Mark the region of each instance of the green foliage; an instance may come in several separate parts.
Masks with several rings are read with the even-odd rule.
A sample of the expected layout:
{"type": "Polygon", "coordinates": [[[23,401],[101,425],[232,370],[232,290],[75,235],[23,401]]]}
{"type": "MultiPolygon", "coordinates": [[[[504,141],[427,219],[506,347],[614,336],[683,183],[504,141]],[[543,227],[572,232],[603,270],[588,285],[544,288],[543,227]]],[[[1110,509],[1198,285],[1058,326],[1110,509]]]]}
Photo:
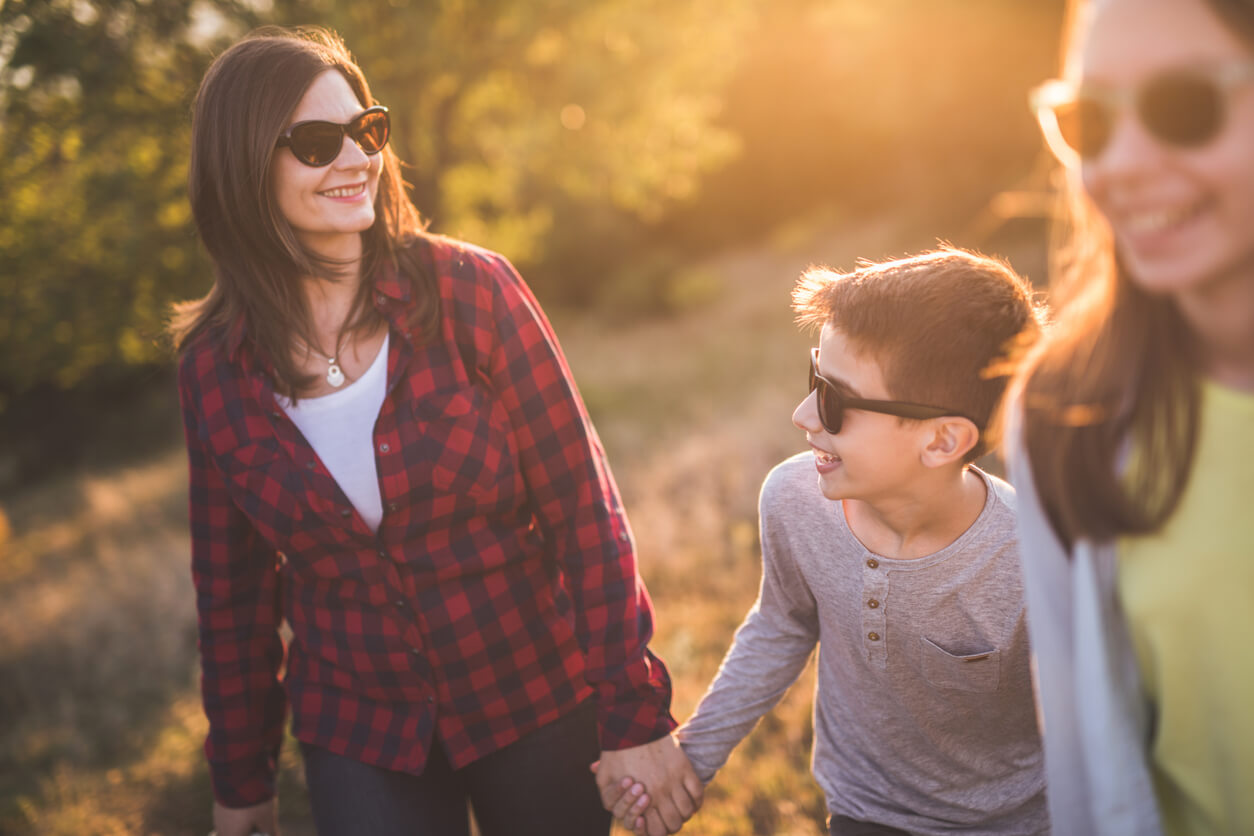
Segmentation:
{"type": "MultiPolygon", "coordinates": [[[[212,51],[260,22],[317,23],[338,29],[359,57],[379,97],[394,108],[396,149],[411,168],[415,200],[439,229],[504,251],[528,268],[598,250],[585,218],[635,228],[696,193],[699,176],[734,153],[734,137],[712,125],[753,0],[707,0],[679,5],[631,0],[446,0],[428,3],[212,0],[13,0],[0,5],[0,195],[0,353],[11,361],[0,369],[0,403],[40,386],[62,388],[113,380],[127,367],[161,360],[161,326],[170,301],[203,294],[211,273],[197,246],[185,196],[190,101],[212,51]]],[[[581,272],[538,283],[559,291],[583,282],[581,272]]]]}
{"type": "MultiPolygon", "coordinates": [[[[189,102],[208,58],[202,42],[194,42],[195,24],[216,7],[212,3],[164,2],[12,2],[0,5],[0,157],[0,272],[0,354],[8,360],[0,370],[0,396],[18,394],[38,385],[72,388],[99,374],[107,378],[127,366],[152,362],[160,354],[156,343],[169,299],[203,293],[208,273],[197,251],[185,193],[189,102]]],[[[219,8],[242,19],[234,4],[220,3],[219,8]]]]}
{"type": "MultiPolygon", "coordinates": [[[[433,3],[358,3],[340,6],[314,3],[283,10],[294,23],[302,10],[335,27],[358,54],[377,97],[394,108],[396,149],[410,169],[416,203],[437,229],[504,251],[523,265],[561,269],[560,256],[575,246],[607,255],[604,247],[587,238],[608,216],[624,226],[661,217],[674,203],[694,198],[702,174],[727,160],[736,150],[735,136],[714,122],[755,6],[752,0],[698,0],[681,4],[652,0],[449,0],[433,3]]],[[[565,296],[579,277],[569,275],[552,283],[565,296]]]]}

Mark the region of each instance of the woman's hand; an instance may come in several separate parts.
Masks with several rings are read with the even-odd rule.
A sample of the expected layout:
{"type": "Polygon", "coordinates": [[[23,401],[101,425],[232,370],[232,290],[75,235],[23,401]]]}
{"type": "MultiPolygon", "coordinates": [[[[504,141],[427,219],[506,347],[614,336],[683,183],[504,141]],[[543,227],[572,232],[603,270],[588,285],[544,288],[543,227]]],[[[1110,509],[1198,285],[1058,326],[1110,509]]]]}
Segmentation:
{"type": "Polygon", "coordinates": [[[254,833],[261,833],[267,836],[279,836],[277,816],[277,804],[274,798],[257,805],[243,808],[227,808],[216,802],[213,807],[213,819],[216,836],[250,836],[254,833]]]}

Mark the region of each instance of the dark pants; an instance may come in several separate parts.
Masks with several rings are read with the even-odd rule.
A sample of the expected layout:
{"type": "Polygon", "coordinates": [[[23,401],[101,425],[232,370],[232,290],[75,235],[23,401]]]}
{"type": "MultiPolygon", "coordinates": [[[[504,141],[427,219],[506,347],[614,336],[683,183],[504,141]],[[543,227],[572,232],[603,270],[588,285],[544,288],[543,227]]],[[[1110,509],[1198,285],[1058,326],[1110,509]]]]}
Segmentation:
{"type": "Polygon", "coordinates": [[[468,804],[483,836],[609,836],[611,817],[603,808],[590,764],[600,757],[594,700],[589,700],[572,712],[460,770],[453,770],[439,744],[434,744],[424,773],[418,776],[373,767],[314,746],[301,744],[310,799],[318,836],[469,836],[468,804]]]}
{"type": "Polygon", "coordinates": [[[830,816],[829,821],[830,836],[910,836],[909,832],[879,824],[860,821],[844,816],[830,816]]]}

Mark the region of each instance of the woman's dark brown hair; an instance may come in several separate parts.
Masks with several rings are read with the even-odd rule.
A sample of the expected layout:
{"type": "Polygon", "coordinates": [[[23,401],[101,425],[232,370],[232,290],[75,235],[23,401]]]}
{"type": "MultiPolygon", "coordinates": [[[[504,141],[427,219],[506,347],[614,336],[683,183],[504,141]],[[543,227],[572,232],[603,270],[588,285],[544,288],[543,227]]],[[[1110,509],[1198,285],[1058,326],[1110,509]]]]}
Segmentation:
{"type": "MultiPolygon", "coordinates": [[[[214,60],[201,83],[194,105],[189,196],[197,228],[215,267],[215,283],[204,298],[175,305],[169,330],[180,353],[204,332],[222,339],[242,324],[244,341],[273,365],[277,390],[295,396],[313,379],[298,372],[293,356],[294,345],[316,345],[301,283],[312,276],[336,281],[338,264],[305,248],[279,210],[269,183],[277,141],[309,86],[323,72],[334,69],[344,76],[363,108],[376,104],[363,74],[339,37],[325,29],[264,27],[233,45],[214,60]]],[[[424,236],[422,219],[405,192],[398,159],[390,147],[383,148],[374,224],[363,233],[362,284],[342,329],[344,334],[377,326],[380,317],[371,302],[373,274],[387,259],[411,281],[418,302],[412,323],[430,334],[438,315],[438,297],[414,239],[424,236]]]]}
{"type": "MultiPolygon", "coordinates": [[[[1054,528],[1068,545],[1082,538],[1097,540],[1154,532],[1169,519],[1185,490],[1194,460],[1200,408],[1197,359],[1188,326],[1168,297],[1150,295],[1133,283],[1116,255],[1108,226],[1078,188],[1069,196],[1070,206],[1054,251],[1056,323],[1027,361],[1020,384],[1026,446],[1038,492],[1054,528]]],[[[1254,45],[1254,3],[1249,0],[1205,0],[1221,20],[1246,41],[1254,45]]],[[[1085,0],[1069,3],[1071,42],[1075,41],[1085,0]]]]}

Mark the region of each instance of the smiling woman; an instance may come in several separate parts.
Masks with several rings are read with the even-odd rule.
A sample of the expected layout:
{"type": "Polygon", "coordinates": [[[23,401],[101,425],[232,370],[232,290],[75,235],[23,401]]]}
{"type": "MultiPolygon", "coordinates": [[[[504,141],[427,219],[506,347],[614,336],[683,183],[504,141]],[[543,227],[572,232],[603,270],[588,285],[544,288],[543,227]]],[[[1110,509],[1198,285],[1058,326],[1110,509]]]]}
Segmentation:
{"type": "MultiPolygon", "coordinates": [[[[609,834],[596,781],[663,768],[697,781],[671,737],[670,682],[664,665],[648,649],[653,617],[617,489],[555,336],[527,285],[503,256],[427,233],[403,189],[396,157],[388,146],[390,119],[339,39],[324,30],[256,32],[217,57],[201,85],[194,113],[190,197],[198,229],[216,269],[209,295],[178,307],[172,327],[181,353],[179,384],[189,458],[192,548],[215,825],[220,836],[276,831],[275,768],[285,713],[300,744],[319,834],[469,836],[469,805],[483,834],[609,834]]],[[[665,820],[680,822],[697,804],[687,797],[665,820]]]]}
{"type": "Polygon", "coordinates": [[[1254,486],[1254,270],[1254,3],[1222,0],[1094,0],[1074,4],[1075,27],[1062,78],[1040,88],[1034,101],[1049,144],[1068,167],[1077,195],[1074,227],[1077,237],[1059,293],[1059,320],[1019,381],[1009,468],[1018,490],[1029,621],[1037,660],[1053,825],[1058,833],[1254,833],[1254,718],[1254,669],[1246,637],[1251,633],[1254,525],[1248,512],[1254,486]]]}

